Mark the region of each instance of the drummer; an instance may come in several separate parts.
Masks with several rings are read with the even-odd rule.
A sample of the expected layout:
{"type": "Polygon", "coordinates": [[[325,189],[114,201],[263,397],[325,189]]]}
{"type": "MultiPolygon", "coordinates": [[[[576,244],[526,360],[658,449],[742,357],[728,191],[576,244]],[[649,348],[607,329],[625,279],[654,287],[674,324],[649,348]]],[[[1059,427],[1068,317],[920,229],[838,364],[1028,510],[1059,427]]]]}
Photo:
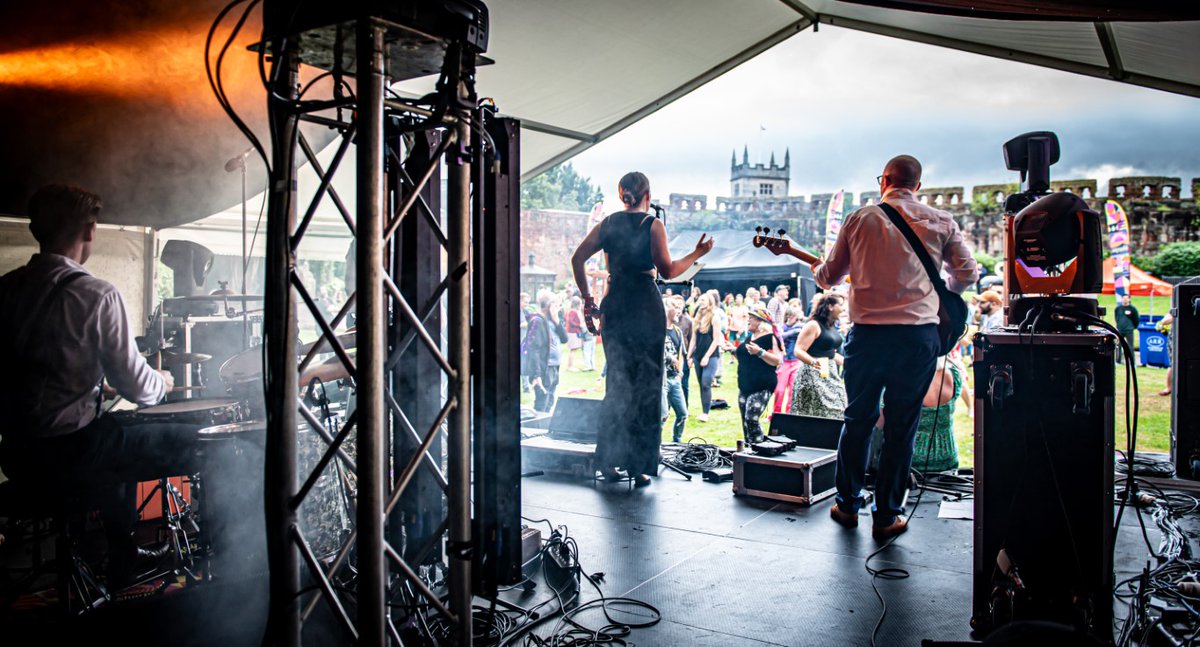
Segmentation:
{"type": "Polygon", "coordinates": [[[136,481],[194,472],[194,453],[185,449],[194,442],[195,426],[172,424],[122,425],[100,411],[102,379],[124,399],[142,406],[158,403],[174,387],[171,373],[151,368],[137,351],[123,299],[116,287],[83,269],[94,244],[101,198],[79,188],[54,185],[40,188],[29,201],[30,230],[41,248],[26,265],[0,277],[0,356],[5,370],[0,378],[0,467],[8,479],[28,482],[60,496],[85,496],[100,509],[108,540],[110,588],[120,588],[140,568],[162,559],[167,548],[147,549],[137,546],[132,537],[136,516],[136,481]]]}

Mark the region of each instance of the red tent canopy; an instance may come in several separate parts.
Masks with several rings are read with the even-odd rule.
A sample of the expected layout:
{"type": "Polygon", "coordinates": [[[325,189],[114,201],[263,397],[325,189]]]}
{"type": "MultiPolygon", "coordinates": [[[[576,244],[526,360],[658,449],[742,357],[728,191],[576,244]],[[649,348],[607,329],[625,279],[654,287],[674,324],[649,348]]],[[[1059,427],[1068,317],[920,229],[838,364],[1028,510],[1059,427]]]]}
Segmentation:
{"type": "MultiPolygon", "coordinates": [[[[1170,296],[1173,289],[1172,285],[1148,274],[1139,268],[1130,264],[1130,278],[1129,293],[1133,296],[1170,296]]],[[[1103,294],[1114,294],[1113,275],[1113,259],[1110,257],[1105,259],[1103,265],[1104,277],[1103,294]]]]}

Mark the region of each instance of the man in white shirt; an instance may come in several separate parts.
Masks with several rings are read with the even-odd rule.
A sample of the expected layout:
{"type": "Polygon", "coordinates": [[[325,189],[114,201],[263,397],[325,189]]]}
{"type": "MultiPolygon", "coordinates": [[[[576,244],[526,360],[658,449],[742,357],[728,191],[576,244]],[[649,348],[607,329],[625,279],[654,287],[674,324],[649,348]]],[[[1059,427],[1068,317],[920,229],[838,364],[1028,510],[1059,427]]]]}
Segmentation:
{"type": "Polygon", "coordinates": [[[0,410],[6,413],[0,424],[0,469],[15,482],[27,482],[60,495],[87,493],[100,509],[109,543],[109,575],[113,584],[125,584],[136,564],[159,556],[135,546],[131,534],[136,518],[136,481],[194,472],[195,426],[172,424],[124,426],[100,411],[101,382],[130,402],[143,406],[159,403],[174,385],[170,373],[151,369],[137,350],[121,295],[112,284],[91,275],[83,266],[91,252],[101,205],[100,198],[79,188],[47,185],[34,194],[29,203],[30,229],[41,247],[28,264],[0,277],[0,353],[6,369],[0,377],[0,410]]]}
{"type": "MultiPolygon", "coordinates": [[[[902,505],[922,399],[933,376],[939,348],[937,333],[939,298],[921,262],[907,240],[878,205],[870,205],[854,211],[845,220],[827,260],[812,264],[816,283],[827,290],[850,276],[849,304],[853,327],[845,347],[844,377],[848,400],[838,451],[836,475],[837,497],[830,516],[844,527],[857,527],[873,428],[879,417],[881,395],[887,412],[875,493],[873,535],[880,542],[906,531],[902,505]]],[[[881,200],[898,211],[924,245],[935,265],[950,274],[946,284],[958,294],[976,281],[978,274],[976,263],[951,215],[919,202],[914,194],[920,187],[921,164],[912,156],[898,156],[889,161],[879,179],[881,200]]]]}
{"type": "Polygon", "coordinates": [[[979,332],[986,333],[999,329],[1003,326],[1003,299],[999,293],[990,290],[983,292],[980,296],[980,302],[979,311],[981,315],[979,328],[979,332]]]}

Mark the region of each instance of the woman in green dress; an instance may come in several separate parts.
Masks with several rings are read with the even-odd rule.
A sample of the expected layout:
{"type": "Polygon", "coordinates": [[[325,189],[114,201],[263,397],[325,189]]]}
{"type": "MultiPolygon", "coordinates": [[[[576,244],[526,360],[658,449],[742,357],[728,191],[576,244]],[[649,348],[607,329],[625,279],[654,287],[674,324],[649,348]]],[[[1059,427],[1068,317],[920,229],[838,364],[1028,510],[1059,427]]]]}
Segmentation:
{"type": "Polygon", "coordinates": [[[922,472],[940,472],[958,469],[958,453],[953,430],[953,421],[956,403],[963,389],[965,370],[958,360],[950,356],[939,359],[938,367],[923,401],[915,440],[912,467],[922,472]]]}

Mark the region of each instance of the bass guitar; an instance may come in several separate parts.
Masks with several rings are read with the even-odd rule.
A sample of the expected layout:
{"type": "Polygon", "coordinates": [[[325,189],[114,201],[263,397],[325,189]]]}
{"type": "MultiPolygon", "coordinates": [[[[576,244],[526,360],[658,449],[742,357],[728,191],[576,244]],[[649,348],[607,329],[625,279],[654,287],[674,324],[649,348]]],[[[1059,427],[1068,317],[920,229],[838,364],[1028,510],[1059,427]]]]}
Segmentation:
{"type": "Polygon", "coordinates": [[[777,234],[773,236],[769,227],[756,227],[756,234],[753,239],[753,247],[764,248],[776,255],[790,255],[808,264],[820,261],[820,258],[803,249],[794,246],[791,241],[783,237],[786,232],[782,229],[778,230],[777,234]]]}

